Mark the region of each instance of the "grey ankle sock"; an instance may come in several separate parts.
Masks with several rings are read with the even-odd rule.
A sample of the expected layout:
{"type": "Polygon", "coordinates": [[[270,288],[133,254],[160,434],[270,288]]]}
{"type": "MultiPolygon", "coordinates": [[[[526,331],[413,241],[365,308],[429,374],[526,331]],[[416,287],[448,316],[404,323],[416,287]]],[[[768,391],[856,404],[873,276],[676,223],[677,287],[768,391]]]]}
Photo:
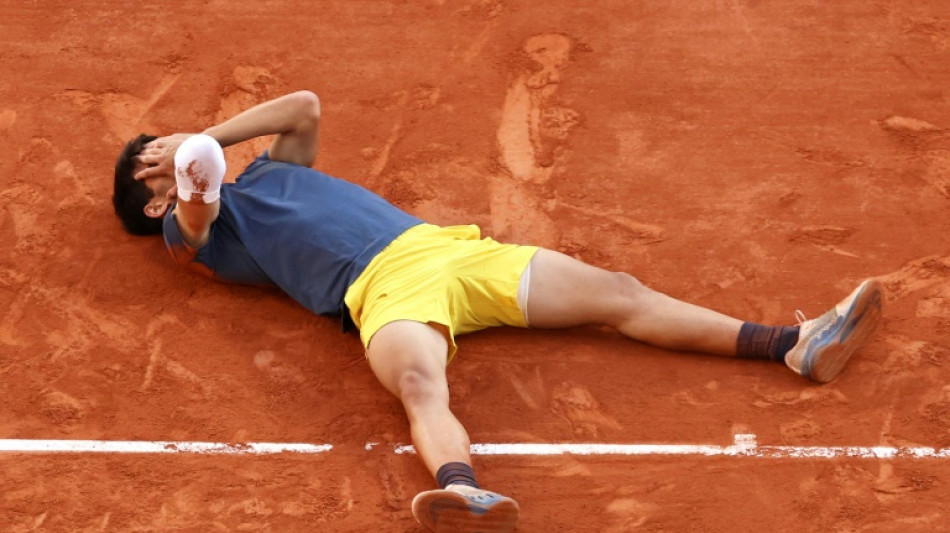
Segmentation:
{"type": "Polygon", "coordinates": [[[440,487],[444,489],[448,486],[454,484],[466,485],[475,488],[480,488],[475,479],[475,475],[471,466],[465,463],[459,462],[451,462],[440,467],[436,475],[436,479],[440,487]]]}
{"type": "Polygon", "coordinates": [[[737,339],[736,356],[742,358],[767,359],[779,362],[784,362],[784,358],[787,352],[798,342],[800,326],[767,326],[746,322],[741,327],[737,339]]]}

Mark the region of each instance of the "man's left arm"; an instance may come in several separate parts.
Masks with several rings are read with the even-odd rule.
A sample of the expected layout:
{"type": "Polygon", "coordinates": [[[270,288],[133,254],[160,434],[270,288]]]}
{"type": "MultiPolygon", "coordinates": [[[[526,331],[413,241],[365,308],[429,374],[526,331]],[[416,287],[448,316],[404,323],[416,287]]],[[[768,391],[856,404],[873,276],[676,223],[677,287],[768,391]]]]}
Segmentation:
{"type": "Polygon", "coordinates": [[[223,148],[260,136],[277,134],[268,151],[269,158],[274,161],[280,161],[308,167],[312,166],[316,158],[321,107],[317,95],[309,91],[299,91],[255,106],[220,124],[207,129],[204,133],[216,139],[223,148]]]}

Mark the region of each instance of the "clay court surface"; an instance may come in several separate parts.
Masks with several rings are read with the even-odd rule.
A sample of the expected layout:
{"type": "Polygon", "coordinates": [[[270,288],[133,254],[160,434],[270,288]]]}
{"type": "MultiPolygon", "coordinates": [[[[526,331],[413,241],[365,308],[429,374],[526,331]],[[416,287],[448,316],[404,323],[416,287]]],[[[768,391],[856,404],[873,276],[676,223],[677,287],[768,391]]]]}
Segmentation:
{"type": "MultiPolygon", "coordinates": [[[[816,317],[866,277],[879,276],[887,290],[886,318],[876,338],[831,385],[815,386],[776,364],[664,353],[593,328],[559,332],[500,330],[466,335],[449,370],[454,408],[476,443],[584,443],[731,444],[735,433],[754,433],[762,446],[950,446],[950,4],[940,1],[819,2],[734,0],[658,2],[353,1],[349,2],[3,2],[0,6],[0,425],[0,438],[325,443],[335,448],[324,454],[236,455],[1,454],[0,527],[3,531],[419,531],[408,509],[413,495],[434,485],[418,458],[392,452],[411,438],[400,405],[374,381],[357,338],[274,291],[216,284],[179,269],[166,254],[161,238],[136,238],[123,233],[110,207],[113,162],[122,144],[136,134],[200,130],[258,102],[301,88],[319,93],[324,108],[318,169],[365,185],[433,224],[476,223],[499,240],[547,245],[603,267],[630,272],[660,291],[749,320],[793,324],[795,309],[816,317]]],[[[950,529],[950,459],[571,456],[475,456],[480,482],[519,500],[524,515],[519,531],[929,531],[950,529]]],[[[266,142],[228,149],[231,178],[266,142]]]]}

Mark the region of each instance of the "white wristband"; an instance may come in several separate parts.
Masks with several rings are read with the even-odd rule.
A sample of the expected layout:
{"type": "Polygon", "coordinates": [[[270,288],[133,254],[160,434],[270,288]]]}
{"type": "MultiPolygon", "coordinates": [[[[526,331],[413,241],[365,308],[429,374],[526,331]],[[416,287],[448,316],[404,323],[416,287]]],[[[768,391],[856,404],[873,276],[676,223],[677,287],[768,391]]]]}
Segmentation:
{"type": "Polygon", "coordinates": [[[220,189],[226,170],[226,165],[222,148],[214,138],[203,134],[199,134],[188,138],[179,147],[174,157],[176,182],[178,186],[178,198],[183,201],[209,204],[218,200],[220,195],[220,189]]]}

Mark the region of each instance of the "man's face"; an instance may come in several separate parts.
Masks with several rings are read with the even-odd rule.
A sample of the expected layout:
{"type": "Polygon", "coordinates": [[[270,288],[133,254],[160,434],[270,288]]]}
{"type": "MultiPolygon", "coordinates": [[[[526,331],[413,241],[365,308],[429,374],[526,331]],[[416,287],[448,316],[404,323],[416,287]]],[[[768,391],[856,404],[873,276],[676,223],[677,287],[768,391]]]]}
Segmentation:
{"type": "MultiPolygon", "coordinates": [[[[174,179],[170,177],[161,176],[144,179],[144,183],[153,193],[153,197],[144,209],[146,215],[155,218],[159,218],[164,216],[167,209],[177,197],[177,185],[174,179]]],[[[133,172],[137,173],[145,168],[144,164],[137,161],[133,172]]]]}

